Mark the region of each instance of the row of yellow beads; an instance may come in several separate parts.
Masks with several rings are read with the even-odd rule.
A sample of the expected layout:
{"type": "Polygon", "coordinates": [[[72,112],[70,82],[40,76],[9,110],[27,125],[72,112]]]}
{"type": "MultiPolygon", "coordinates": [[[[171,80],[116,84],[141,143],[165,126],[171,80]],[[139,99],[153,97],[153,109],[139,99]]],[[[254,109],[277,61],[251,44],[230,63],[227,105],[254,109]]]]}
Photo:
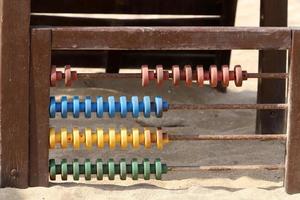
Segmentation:
{"type": "Polygon", "coordinates": [[[73,128],[72,132],[68,132],[67,128],[61,128],[59,132],[56,132],[55,128],[50,128],[50,134],[49,142],[50,148],[55,148],[56,144],[60,144],[62,148],[67,148],[68,144],[72,144],[74,149],[79,149],[81,144],[85,144],[85,148],[92,148],[93,145],[96,144],[98,148],[104,148],[105,144],[108,144],[109,148],[114,149],[118,143],[122,149],[127,148],[129,143],[134,148],[139,148],[141,144],[144,144],[145,148],[151,148],[151,143],[156,143],[157,149],[162,149],[164,144],[168,143],[168,137],[167,133],[163,133],[161,129],[157,129],[156,132],[151,132],[150,129],[144,128],[143,132],[140,132],[138,128],[132,128],[131,133],[125,128],[121,128],[118,133],[114,128],[109,128],[107,133],[101,128],[97,128],[95,132],[90,128],[85,128],[82,133],[78,128],[73,128]]]}

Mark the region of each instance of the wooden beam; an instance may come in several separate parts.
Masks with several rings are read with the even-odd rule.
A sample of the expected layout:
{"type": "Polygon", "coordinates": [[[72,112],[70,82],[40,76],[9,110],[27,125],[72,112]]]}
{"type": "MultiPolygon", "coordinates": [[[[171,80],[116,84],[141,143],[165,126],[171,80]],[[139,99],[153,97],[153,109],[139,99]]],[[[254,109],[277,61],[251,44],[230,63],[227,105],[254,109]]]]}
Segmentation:
{"type": "Polygon", "coordinates": [[[30,157],[30,161],[29,165],[30,169],[30,186],[48,186],[48,159],[49,137],[49,113],[48,111],[49,105],[50,87],[49,82],[51,63],[51,31],[46,29],[41,30],[37,29],[32,30],[31,43],[31,57],[30,80],[30,157]]]}
{"type": "Polygon", "coordinates": [[[285,28],[247,28],[225,27],[87,27],[83,28],[71,27],[58,27],[52,29],[52,48],[55,50],[218,50],[241,49],[286,49],[290,47],[291,39],[291,34],[289,29],[285,28]]]}
{"type": "Polygon", "coordinates": [[[287,137],[286,150],[286,157],[285,186],[287,193],[300,193],[300,131],[300,119],[299,115],[300,111],[300,94],[299,90],[300,86],[300,51],[300,30],[293,31],[293,38],[291,51],[290,58],[289,79],[288,98],[289,109],[288,110],[287,137]]]}
{"type": "MultiPolygon", "coordinates": [[[[261,26],[277,26],[283,27],[287,26],[287,0],[261,0],[261,26]]],[[[257,103],[280,103],[285,102],[286,96],[286,80],[274,80],[258,79],[258,88],[257,103]]],[[[256,130],[257,134],[260,134],[272,132],[277,133],[281,133],[285,132],[286,128],[286,111],[271,110],[269,111],[257,111],[257,117],[256,130]]],[[[286,72],[286,51],[270,50],[265,51],[259,51],[259,72],[264,73],[282,73],[286,72]]]]}
{"type": "Polygon", "coordinates": [[[178,0],[163,0],[165,1],[157,0],[138,0],[134,1],[130,0],[67,0],[53,0],[49,1],[39,0],[32,0],[32,12],[47,13],[92,13],[99,14],[103,13],[130,14],[197,14],[195,15],[204,14],[214,14],[221,13],[222,9],[222,0],[184,0],[186,1],[178,0]]]}
{"type": "Polygon", "coordinates": [[[24,188],[28,187],[28,157],[29,147],[28,143],[29,133],[29,73],[29,34],[30,4],[30,0],[0,0],[0,15],[1,19],[0,26],[0,89],[1,92],[0,97],[0,173],[1,171],[0,179],[1,187],[13,187],[24,188]]]}

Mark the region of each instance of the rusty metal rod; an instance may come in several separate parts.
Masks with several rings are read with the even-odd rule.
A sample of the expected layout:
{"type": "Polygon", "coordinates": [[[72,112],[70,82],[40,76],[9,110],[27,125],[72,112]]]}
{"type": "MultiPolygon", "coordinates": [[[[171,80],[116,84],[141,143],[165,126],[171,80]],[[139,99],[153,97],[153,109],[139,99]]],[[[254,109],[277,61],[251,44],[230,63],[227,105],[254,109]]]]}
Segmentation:
{"type": "Polygon", "coordinates": [[[216,171],[223,171],[242,170],[281,170],[285,168],[285,166],[281,164],[277,164],[273,165],[228,165],[210,166],[168,166],[168,171],[181,171],[185,172],[186,171],[190,172],[193,171],[199,172],[216,171]]]}
{"type": "Polygon", "coordinates": [[[247,73],[247,78],[256,78],[271,79],[287,79],[288,77],[288,73],[247,73]]]}
{"type": "MultiPolygon", "coordinates": [[[[114,79],[123,78],[141,78],[141,73],[79,73],[77,76],[79,80],[97,79],[108,78],[114,79]]],[[[247,78],[254,78],[273,79],[284,79],[288,78],[288,74],[286,73],[247,73],[247,78]]],[[[174,78],[173,77],[171,73],[169,75],[170,80],[171,79],[174,78]]]]}
{"type": "Polygon", "coordinates": [[[170,110],[183,110],[181,109],[190,110],[202,110],[219,109],[223,110],[224,109],[247,109],[266,110],[283,110],[288,108],[288,104],[170,104],[169,107],[170,110]]]}
{"type": "Polygon", "coordinates": [[[285,134],[274,134],[254,135],[181,135],[172,134],[168,135],[169,140],[174,141],[184,140],[189,141],[208,140],[230,140],[234,141],[249,140],[256,140],[265,141],[278,140],[285,141],[287,137],[286,136],[285,134]]]}

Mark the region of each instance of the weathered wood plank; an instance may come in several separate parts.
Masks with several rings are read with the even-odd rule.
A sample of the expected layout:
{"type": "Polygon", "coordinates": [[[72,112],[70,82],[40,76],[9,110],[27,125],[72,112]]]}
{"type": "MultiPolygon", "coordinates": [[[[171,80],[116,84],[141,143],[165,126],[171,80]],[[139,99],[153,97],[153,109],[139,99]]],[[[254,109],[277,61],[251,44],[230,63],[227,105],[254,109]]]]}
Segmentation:
{"type": "MultiPolygon", "coordinates": [[[[283,0],[279,1],[275,0],[261,0],[261,26],[278,26],[283,27],[287,26],[287,0],[283,0]]],[[[285,101],[286,95],[286,80],[274,80],[258,79],[258,88],[257,103],[281,103],[285,101]]],[[[272,132],[275,133],[280,133],[285,132],[286,126],[286,112],[277,110],[271,110],[269,111],[257,111],[256,133],[259,134],[272,132]]],[[[286,72],[286,51],[267,50],[269,51],[259,51],[259,72],[266,73],[281,73],[286,72]]]]}
{"type": "Polygon", "coordinates": [[[178,0],[163,0],[165,1],[157,0],[138,0],[134,1],[130,0],[67,0],[53,0],[49,1],[41,0],[32,0],[32,12],[49,13],[113,13],[140,14],[216,14],[221,12],[222,8],[222,0],[184,0],[186,1],[178,0]]]}
{"type": "Polygon", "coordinates": [[[28,187],[28,160],[29,146],[28,142],[29,132],[29,82],[29,29],[30,7],[30,0],[0,0],[0,15],[1,19],[0,26],[0,86],[1,90],[0,99],[0,166],[1,177],[0,175],[0,183],[1,187],[13,187],[24,188],[28,187]]]}
{"type": "Polygon", "coordinates": [[[30,80],[30,158],[29,168],[30,176],[30,186],[48,186],[48,167],[49,121],[49,116],[48,112],[50,91],[49,81],[51,64],[51,31],[46,29],[43,30],[35,29],[32,30],[31,49],[31,57],[30,80]]]}
{"type": "Polygon", "coordinates": [[[300,30],[298,30],[293,32],[293,36],[292,47],[290,57],[289,81],[288,96],[288,105],[289,103],[288,116],[287,130],[286,157],[285,186],[287,193],[299,193],[300,191],[300,131],[299,133],[300,127],[300,95],[299,91],[300,85],[300,50],[300,30]]]}
{"type": "Polygon", "coordinates": [[[247,28],[225,27],[87,27],[83,28],[69,27],[52,28],[52,48],[56,50],[142,50],[218,50],[241,49],[286,49],[290,47],[291,37],[290,29],[278,28],[247,28]]]}

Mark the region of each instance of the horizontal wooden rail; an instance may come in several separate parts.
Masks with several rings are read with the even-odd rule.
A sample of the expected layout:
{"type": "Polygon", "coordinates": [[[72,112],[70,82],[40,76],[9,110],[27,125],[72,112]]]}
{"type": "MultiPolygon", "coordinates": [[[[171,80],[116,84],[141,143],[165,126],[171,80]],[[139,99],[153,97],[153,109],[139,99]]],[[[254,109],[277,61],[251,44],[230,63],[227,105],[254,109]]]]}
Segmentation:
{"type": "Polygon", "coordinates": [[[277,50],[290,48],[291,44],[291,30],[288,28],[255,28],[233,27],[57,27],[52,29],[52,49],[55,50],[219,50],[242,49],[272,49],[277,50]]]}

